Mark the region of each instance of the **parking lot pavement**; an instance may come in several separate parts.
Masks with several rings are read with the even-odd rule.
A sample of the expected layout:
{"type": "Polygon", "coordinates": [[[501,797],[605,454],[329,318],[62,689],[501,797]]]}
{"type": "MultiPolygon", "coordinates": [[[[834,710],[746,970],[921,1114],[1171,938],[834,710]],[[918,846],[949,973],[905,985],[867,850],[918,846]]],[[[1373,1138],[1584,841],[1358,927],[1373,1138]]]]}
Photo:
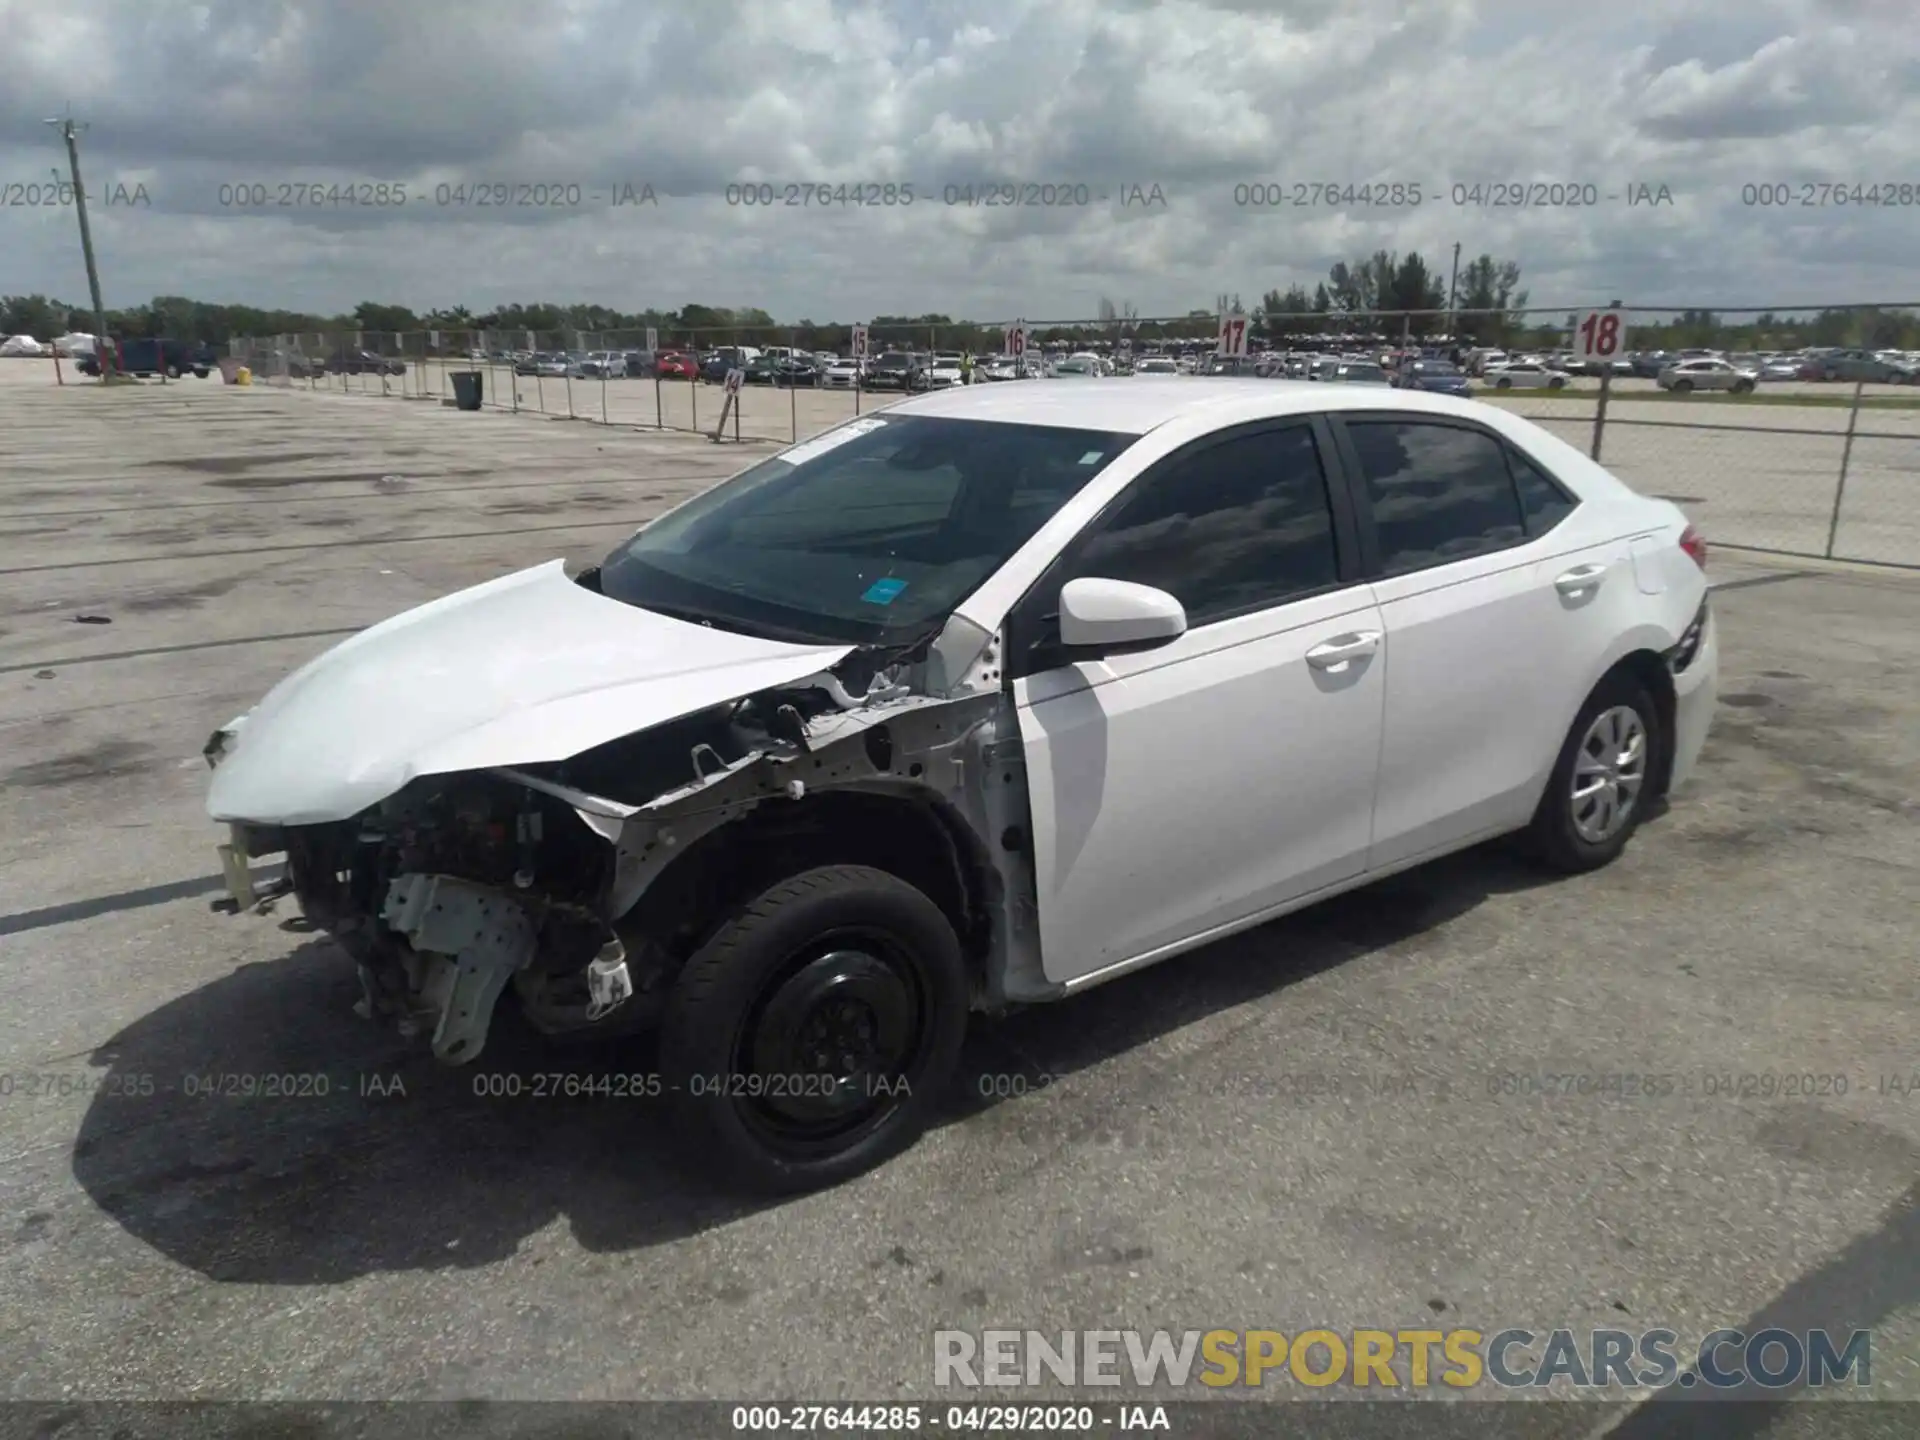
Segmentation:
{"type": "MultiPolygon", "coordinates": [[[[1768,385],[1766,395],[1820,403],[1744,405],[1707,395],[1660,399],[1651,380],[1621,380],[1610,401],[1602,457],[1610,467],[1646,493],[1679,496],[1714,540],[1785,552],[1820,552],[1832,528],[1837,556],[1888,565],[1920,562],[1920,408],[1864,408],[1848,447],[1850,386],[1792,382],[1768,385]],[[1834,500],[1845,456],[1847,481],[1839,525],[1833,526],[1834,500]]],[[[719,387],[682,381],[534,379],[497,366],[484,370],[490,405],[630,427],[712,431],[724,401],[719,387]]],[[[810,437],[859,413],[873,413],[906,398],[893,392],[856,396],[847,390],[744,388],[726,432],[759,449],[810,437]]],[[[1532,418],[1585,452],[1591,446],[1598,382],[1581,379],[1563,394],[1480,392],[1479,398],[1532,418]]],[[[450,394],[449,370],[431,363],[412,367],[405,377],[336,377],[317,388],[355,395],[450,394]]],[[[1869,386],[1869,396],[1912,404],[1920,395],[1913,387],[1869,386]]]]}
{"type": "MultiPolygon", "coordinates": [[[[1490,849],[1437,864],[1053,1007],[975,1025],[950,1116],[908,1156],[837,1191],[765,1207],[722,1200],[682,1172],[644,1100],[482,1098],[473,1072],[438,1069],[352,1015],[352,969],[291,917],[210,914],[216,834],[201,812],[206,734],[339,636],[435,594],[556,555],[597,557],[642,519],[757,453],[666,435],[272,390],[188,384],[134,389],[0,387],[0,1076],[0,1394],[8,1398],[884,1398],[931,1395],[932,1332],[941,1329],[1669,1326],[1687,1337],[1754,1319],[1874,1330],[1874,1394],[1920,1399],[1920,986],[1913,961],[1920,585],[1899,575],[1716,558],[1725,701],[1698,777],[1610,870],[1550,884],[1490,849]],[[209,1098],[225,1077],[292,1076],[290,1099],[209,1098]]],[[[542,1055],[506,1042],[477,1072],[648,1068],[645,1052],[542,1055]]]]}

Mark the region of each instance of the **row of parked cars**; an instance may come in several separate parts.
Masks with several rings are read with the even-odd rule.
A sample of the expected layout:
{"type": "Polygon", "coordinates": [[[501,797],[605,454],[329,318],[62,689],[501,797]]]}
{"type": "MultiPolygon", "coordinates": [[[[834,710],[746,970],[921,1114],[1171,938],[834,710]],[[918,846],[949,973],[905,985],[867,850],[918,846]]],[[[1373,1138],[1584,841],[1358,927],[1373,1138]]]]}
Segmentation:
{"type": "MultiPolygon", "coordinates": [[[[1581,361],[1569,351],[1513,352],[1492,348],[1350,350],[1334,352],[1266,351],[1239,358],[1187,353],[1067,351],[1039,348],[1028,358],[983,355],[975,362],[974,379],[981,382],[1118,375],[1234,374],[1409,387],[1456,394],[1473,394],[1472,381],[1492,390],[1560,390],[1579,377],[1601,374],[1602,363],[1581,361]]],[[[963,383],[966,369],[961,353],[890,350],[867,360],[788,347],[725,346],[709,351],[474,351],[470,361],[511,365],[520,376],[562,379],[675,379],[720,384],[737,368],[748,385],[920,393],[963,383]]],[[[1651,378],[1665,390],[1749,392],[1767,380],[1859,380],[1877,383],[1920,383],[1920,355],[1858,349],[1803,351],[1794,354],[1683,349],[1634,352],[1610,363],[1615,378],[1651,378]]],[[[313,363],[313,373],[399,372],[404,363],[375,356],[344,355],[313,363]]]]}
{"type": "MultiPolygon", "coordinates": [[[[1892,384],[1920,384],[1920,353],[1858,347],[1804,349],[1799,351],[1734,351],[1699,347],[1637,351],[1610,363],[1615,377],[1650,379],[1681,394],[1690,389],[1752,390],[1761,382],[1853,382],[1892,384]]],[[[1518,356],[1498,350],[1470,350],[1464,360],[1469,372],[1478,375],[1508,369],[1517,361],[1570,376],[1602,374],[1603,363],[1584,361],[1565,350],[1518,356]]]]}

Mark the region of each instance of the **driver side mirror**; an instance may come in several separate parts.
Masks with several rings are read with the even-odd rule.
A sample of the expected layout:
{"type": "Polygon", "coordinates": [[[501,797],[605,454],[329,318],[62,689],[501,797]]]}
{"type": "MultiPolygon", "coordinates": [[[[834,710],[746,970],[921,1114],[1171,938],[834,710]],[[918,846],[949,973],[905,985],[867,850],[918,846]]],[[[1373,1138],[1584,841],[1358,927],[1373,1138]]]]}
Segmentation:
{"type": "Polygon", "coordinates": [[[1085,577],[1069,581],[1060,592],[1059,635],[1063,663],[1100,659],[1113,655],[1139,652],[1165,646],[1186,632],[1187,624],[1183,604],[1170,593],[1145,585],[1098,577],[1085,577]]]}

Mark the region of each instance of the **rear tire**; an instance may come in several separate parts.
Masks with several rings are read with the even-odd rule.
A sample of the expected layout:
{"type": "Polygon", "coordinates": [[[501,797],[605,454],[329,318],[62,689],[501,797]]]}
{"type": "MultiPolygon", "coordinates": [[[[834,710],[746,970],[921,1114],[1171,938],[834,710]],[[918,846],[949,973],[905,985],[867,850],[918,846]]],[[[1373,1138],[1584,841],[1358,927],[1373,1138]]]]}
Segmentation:
{"type": "Polygon", "coordinates": [[[1502,377],[1495,380],[1495,388],[1501,390],[1507,390],[1512,388],[1512,383],[1510,379],[1502,377]]]}
{"type": "Polygon", "coordinates": [[[1603,679],[1582,706],[1569,731],[1530,825],[1523,834],[1523,846],[1538,862],[1559,873],[1576,874],[1599,869],[1619,857],[1655,798],[1649,789],[1666,741],[1660,728],[1658,711],[1643,684],[1622,670],[1603,679]]]}
{"type": "Polygon", "coordinates": [[[960,944],[946,915],[922,892],[888,872],[861,866],[831,866],[806,871],[772,885],[731,917],[685,966],[668,999],[660,1034],[660,1067],[676,1130],[689,1154],[737,1187],[767,1194],[789,1194],[831,1186],[878,1165],[916,1142],[958,1062],[969,1009],[969,982],[960,944]]]}

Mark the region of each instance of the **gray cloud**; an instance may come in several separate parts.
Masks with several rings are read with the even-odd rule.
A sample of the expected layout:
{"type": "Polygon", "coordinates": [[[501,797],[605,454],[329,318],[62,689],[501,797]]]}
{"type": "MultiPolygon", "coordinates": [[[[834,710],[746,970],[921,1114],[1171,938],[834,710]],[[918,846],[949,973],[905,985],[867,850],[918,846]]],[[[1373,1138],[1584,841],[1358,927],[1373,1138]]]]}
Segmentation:
{"type": "MultiPolygon", "coordinates": [[[[836,0],[622,4],[611,0],[215,0],[159,7],[128,0],[0,0],[8,79],[0,91],[0,186],[46,181],[64,157],[43,118],[71,107],[84,119],[89,189],[143,186],[148,205],[95,204],[93,215],[109,304],[169,293],[332,311],[370,297],[426,306],[546,298],[616,305],[755,304],[792,319],[935,310],[985,317],[1091,314],[1104,294],[1161,315],[1322,278],[1332,259],[1417,247],[1443,268],[1453,246],[1518,259],[1535,302],[1703,303],[1903,298],[1920,208],[1745,205],[1741,187],[1778,182],[1920,183],[1920,34],[1905,0],[1757,0],[1731,20],[1713,8],[1628,0],[1552,15],[1501,0],[1367,0],[1197,4],[1179,0],[932,0],[914,7],[836,0]],[[1236,184],[1420,184],[1421,205],[1257,208],[1235,203],[1236,184]],[[745,181],[912,184],[911,205],[729,205],[727,186],[745,181]],[[1525,179],[1594,186],[1596,208],[1554,212],[1454,203],[1454,188],[1525,179]],[[942,187],[981,181],[1087,187],[1085,205],[947,205],[942,187]],[[404,206],[279,205],[295,186],[404,185],[404,206]],[[463,183],[544,183],[546,204],[449,204],[463,183]],[[1674,204],[1650,209],[1607,199],[1638,185],[1668,185],[1674,204]],[[614,206],[619,187],[652,185],[657,204],[614,206]],[[1165,207],[1122,205],[1131,186],[1163,195],[1165,207]],[[241,183],[265,187],[265,206],[232,204],[241,183]]],[[[10,204],[0,210],[0,288],[83,294],[72,212],[10,204]]]]}

